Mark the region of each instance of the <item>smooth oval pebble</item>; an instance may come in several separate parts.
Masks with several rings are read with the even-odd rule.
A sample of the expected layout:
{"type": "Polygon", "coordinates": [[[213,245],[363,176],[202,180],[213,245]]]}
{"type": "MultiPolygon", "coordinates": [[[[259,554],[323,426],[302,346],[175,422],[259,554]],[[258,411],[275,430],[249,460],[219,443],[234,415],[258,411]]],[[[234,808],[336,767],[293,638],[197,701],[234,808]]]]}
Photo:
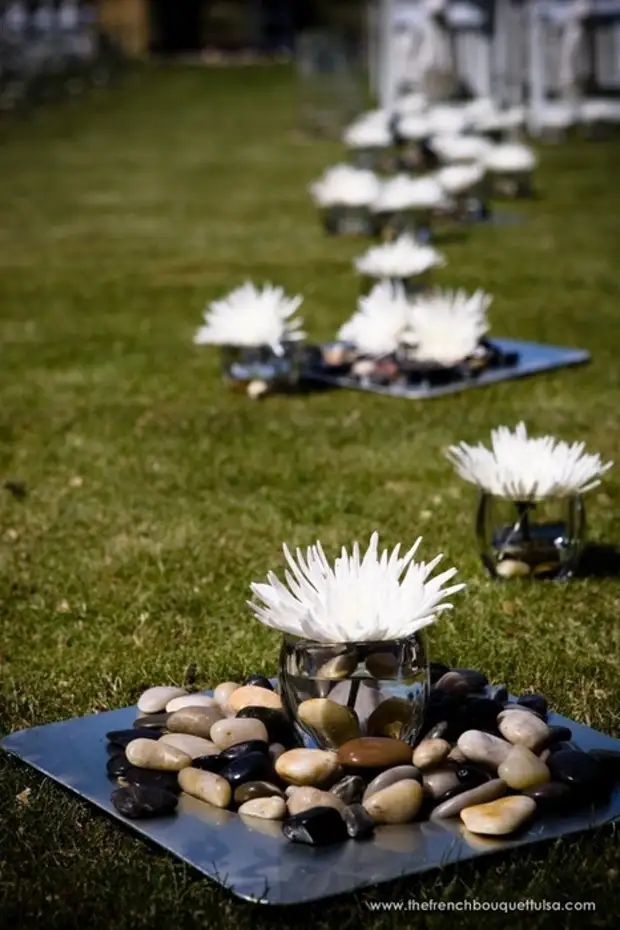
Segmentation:
{"type": "Polygon", "coordinates": [[[187,707],[211,707],[220,708],[214,697],[198,693],[182,695],[172,699],[168,702],[165,709],[167,713],[173,713],[187,707]]]}
{"type": "Polygon", "coordinates": [[[153,728],[137,728],[133,727],[125,730],[111,731],[106,734],[106,738],[110,744],[124,749],[129,743],[138,738],[157,740],[162,735],[160,730],[153,728]]]}
{"type": "Polygon", "coordinates": [[[433,687],[434,692],[443,692],[454,695],[463,696],[474,690],[470,684],[466,677],[455,671],[451,670],[443,675],[436,683],[433,687]]]}
{"type": "Polygon", "coordinates": [[[456,817],[465,808],[492,801],[504,795],[507,789],[506,783],[499,779],[493,779],[468,790],[442,802],[433,809],[430,815],[430,820],[434,821],[456,817]]]}
{"type": "Polygon", "coordinates": [[[375,737],[366,737],[349,741],[338,749],[338,760],[342,765],[359,768],[382,768],[411,763],[412,750],[408,744],[395,739],[375,737]]]}
{"type": "Polygon", "coordinates": [[[399,661],[397,657],[390,652],[377,652],[367,656],[365,663],[366,668],[370,675],[377,679],[391,679],[397,676],[399,665],[399,661]]]}
{"type": "Polygon", "coordinates": [[[411,723],[413,712],[412,703],[403,698],[391,697],[381,702],[372,713],[366,722],[366,734],[370,737],[386,737],[398,739],[402,731],[411,723]]]}
{"type": "Polygon", "coordinates": [[[476,669],[456,667],[451,670],[462,676],[468,683],[473,692],[481,691],[489,684],[487,675],[476,669]]]}
{"type": "Polygon", "coordinates": [[[331,787],[330,791],[338,797],[347,805],[361,801],[366,787],[364,780],[360,776],[348,775],[343,778],[331,787]]]}
{"type": "Polygon", "coordinates": [[[275,742],[270,744],[268,748],[268,752],[272,762],[274,765],[278,758],[286,751],[286,747],[280,743],[275,742]]]}
{"type": "Polygon", "coordinates": [[[273,779],[273,768],[268,755],[263,752],[250,752],[228,762],[220,773],[231,785],[235,789],[239,786],[248,782],[268,780],[273,779]]]}
{"type": "Polygon", "coordinates": [[[164,744],[161,740],[153,741],[139,738],[128,744],[125,750],[126,757],[131,764],[139,767],[167,771],[178,771],[191,764],[191,758],[188,754],[173,746],[164,744]]]}
{"type": "Polygon", "coordinates": [[[244,783],[235,789],[233,798],[236,805],[241,805],[251,800],[276,796],[281,798],[285,798],[282,792],[277,786],[266,781],[255,781],[244,783]]]}
{"type": "Polygon", "coordinates": [[[223,713],[227,715],[231,715],[234,713],[229,704],[229,700],[232,693],[240,688],[241,684],[237,682],[222,682],[214,689],[213,696],[223,713]]]}
{"type": "Polygon", "coordinates": [[[277,774],[285,781],[293,785],[306,786],[328,787],[341,776],[342,772],[336,753],[328,751],[309,749],[294,749],[286,752],[277,759],[275,766],[277,774]]]}
{"type": "Polygon", "coordinates": [[[431,661],[429,664],[429,676],[431,685],[434,685],[444,675],[452,669],[443,663],[431,661]]]}
{"type": "MultiPolygon", "coordinates": [[[[552,754],[547,762],[553,779],[566,783],[593,797],[602,794],[606,793],[609,783],[606,773],[596,758],[582,751],[565,750],[552,754]]],[[[588,800],[587,796],[584,800],[588,800]]]]}
{"type": "Polygon", "coordinates": [[[253,685],[244,685],[232,692],[228,700],[230,708],[236,713],[250,706],[255,707],[265,707],[277,710],[282,710],[282,702],[280,696],[273,691],[253,685]]]}
{"type": "Polygon", "coordinates": [[[408,779],[397,782],[374,794],[362,803],[365,809],[376,823],[385,824],[398,824],[407,823],[413,820],[422,806],[423,796],[423,790],[418,781],[408,779]]]}
{"type": "Polygon", "coordinates": [[[468,759],[461,750],[457,746],[453,746],[450,752],[447,757],[446,762],[453,762],[460,766],[467,763],[468,759]]]}
{"type": "Polygon", "coordinates": [[[288,798],[287,803],[288,812],[292,816],[307,810],[317,807],[332,807],[342,813],[346,806],[344,802],[331,792],[308,786],[300,787],[295,788],[288,798]]]}
{"type": "Polygon", "coordinates": [[[489,766],[496,769],[505,759],[512,748],[511,744],[497,737],[479,730],[469,730],[462,734],[457,741],[457,747],[461,751],[468,761],[489,766]]]}
{"type": "Polygon", "coordinates": [[[228,782],[218,774],[193,768],[186,768],[179,773],[179,783],[183,791],[218,808],[227,808],[232,800],[232,791],[228,782]]]}
{"type": "Polygon", "coordinates": [[[180,793],[180,787],[178,781],[178,773],[175,771],[165,771],[141,768],[132,766],[123,774],[123,782],[129,785],[134,785],[141,788],[158,788],[176,794],[180,793]]]}
{"type": "Polygon", "coordinates": [[[524,794],[534,800],[540,813],[544,815],[560,814],[572,811],[583,805],[583,799],[579,797],[579,792],[565,783],[556,781],[550,781],[546,783],[525,791],[524,794]]]}
{"type": "Polygon", "coordinates": [[[533,816],[536,810],[536,802],[530,797],[523,795],[501,797],[496,800],[463,809],[460,813],[461,819],[469,831],[475,834],[490,835],[506,835],[514,832],[533,816]]]}
{"type": "Polygon", "coordinates": [[[422,783],[422,774],[420,770],[412,765],[404,765],[391,768],[379,774],[369,783],[364,792],[361,801],[365,801],[374,794],[383,789],[402,780],[410,779],[422,783]]]}
{"type": "Polygon", "coordinates": [[[322,680],[343,680],[351,676],[357,667],[358,662],[356,652],[349,652],[332,658],[321,665],[316,674],[316,678],[322,680]]]}
{"type": "Polygon", "coordinates": [[[322,807],[309,810],[288,818],[284,822],[282,832],[291,841],[314,846],[322,846],[342,842],[348,838],[347,828],[343,819],[339,812],[331,807],[322,807]]]}
{"type": "Polygon", "coordinates": [[[132,726],[136,729],[149,728],[155,728],[161,730],[165,729],[169,715],[166,711],[161,713],[146,715],[139,717],[134,721],[132,726]]]}
{"type": "Polygon", "coordinates": [[[284,819],[287,813],[287,808],[286,803],[282,797],[276,795],[269,797],[257,798],[249,800],[244,803],[239,807],[238,812],[241,816],[255,817],[266,820],[279,821],[284,819]]]}
{"type": "Polygon", "coordinates": [[[529,576],[531,572],[530,566],[526,563],[519,560],[505,559],[496,564],[495,570],[500,577],[506,579],[529,576]]]}
{"type": "Polygon", "coordinates": [[[209,739],[211,730],[214,724],[223,718],[222,712],[218,706],[209,707],[197,706],[183,708],[170,714],[166,728],[172,733],[182,733],[209,739]]]}
{"type": "Polygon", "coordinates": [[[122,816],[132,819],[141,819],[165,816],[173,813],[179,803],[176,796],[170,792],[158,788],[130,786],[115,790],[110,797],[114,807],[122,816]]]}
{"type": "Polygon", "coordinates": [[[279,743],[289,748],[299,744],[294,727],[283,711],[265,707],[250,706],[243,709],[236,715],[238,719],[254,719],[259,720],[266,726],[270,743],[279,743]]]}
{"type": "Polygon", "coordinates": [[[179,733],[168,733],[161,737],[159,741],[159,745],[163,744],[173,747],[189,755],[191,759],[199,758],[205,756],[218,754],[219,751],[217,746],[207,739],[189,734],[179,733]]]}
{"type": "Polygon", "coordinates": [[[169,686],[158,686],[150,688],[143,692],[138,700],[137,705],[140,712],[146,714],[156,713],[164,711],[168,702],[174,698],[188,694],[186,690],[182,688],[169,686]]]}
{"type": "Polygon", "coordinates": [[[572,738],[572,732],[568,727],[558,725],[549,727],[549,737],[547,743],[548,746],[552,746],[560,742],[569,742],[572,738]]]}
{"type": "Polygon", "coordinates": [[[223,751],[236,744],[257,740],[262,741],[267,745],[269,740],[267,730],[262,721],[246,718],[235,718],[224,718],[214,723],[210,732],[212,741],[223,751]]]}
{"type": "Polygon", "coordinates": [[[540,785],[550,780],[550,773],[548,767],[532,751],[521,745],[515,745],[504,761],[498,766],[498,776],[505,781],[509,787],[520,791],[540,785]]]}
{"type": "Polygon", "coordinates": [[[247,677],[243,685],[251,685],[272,691],[274,690],[272,683],[264,675],[254,674],[247,677]]]}
{"type": "Polygon", "coordinates": [[[548,709],[548,703],[544,695],[537,693],[526,693],[518,697],[517,701],[517,705],[526,707],[534,711],[544,718],[546,716],[548,709]]]}
{"type": "Polygon", "coordinates": [[[422,770],[428,769],[437,766],[446,759],[451,750],[451,745],[445,740],[439,739],[425,738],[413,751],[413,764],[422,770]]]}
{"type": "Polygon", "coordinates": [[[106,766],[106,770],[109,777],[114,778],[124,775],[127,770],[131,768],[131,763],[127,760],[124,750],[110,757],[107,762],[106,766]]]}
{"type": "Polygon", "coordinates": [[[501,734],[511,743],[525,746],[535,752],[541,750],[549,739],[549,728],[546,723],[533,713],[526,711],[512,711],[504,712],[498,716],[498,727],[501,734]]]}
{"type": "Polygon", "coordinates": [[[383,702],[384,696],[380,688],[379,683],[371,679],[362,680],[356,679],[355,681],[349,680],[340,681],[334,685],[329,693],[329,699],[350,707],[354,710],[359,720],[362,731],[366,729],[368,720],[377,707],[383,702]],[[356,692],[351,692],[354,687],[356,692]]]}
{"type": "Polygon", "coordinates": [[[263,740],[254,739],[231,745],[220,753],[220,758],[226,763],[238,758],[251,752],[259,752],[265,755],[269,755],[269,745],[263,740]]]}
{"type": "Polygon", "coordinates": [[[363,806],[362,804],[357,803],[347,806],[342,814],[343,819],[346,825],[348,834],[350,838],[357,840],[365,839],[373,834],[375,829],[375,823],[373,819],[363,806]]]}
{"type": "Polygon", "coordinates": [[[443,739],[449,728],[449,724],[447,720],[443,720],[438,722],[425,734],[424,739],[443,739]]]}
{"type": "Polygon", "coordinates": [[[422,783],[425,793],[429,796],[436,799],[461,784],[457,774],[456,768],[445,766],[443,768],[439,768],[432,771],[423,773],[423,779],[422,783]]]}
{"type": "Polygon", "coordinates": [[[336,748],[346,742],[359,736],[360,732],[359,722],[355,713],[348,708],[327,698],[315,698],[301,702],[298,707],[298,714],[301,721],[318,735],[319,739],[329,747],[336,748]]]}

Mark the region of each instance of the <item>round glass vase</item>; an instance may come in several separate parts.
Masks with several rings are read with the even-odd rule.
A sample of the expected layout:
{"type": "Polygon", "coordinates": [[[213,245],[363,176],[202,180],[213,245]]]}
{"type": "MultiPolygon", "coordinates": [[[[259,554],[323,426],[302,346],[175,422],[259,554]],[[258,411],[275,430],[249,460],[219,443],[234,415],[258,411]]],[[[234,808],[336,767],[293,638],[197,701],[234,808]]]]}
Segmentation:
{"type": "Polygon", "coordinates": [[[584,503],[581,496],[553,497],[535,501],[517,501],[499,497],[483,492],[479,501],[476,527],[482,560],[492,577],[500,579],[541,579],[567,581],[575,574],[584,545],[586,524],[584,503]]]}
{"type": "Polygon", "coordinates": [[[349,740],[361,736],[378,736],[401,739],[412,745],[422,726],[429,688],[429,671],[424,640],[418,633],[408,637],[392,641],[324,644],[285,635],[280,654],[280,692],[285,709],[306,743],[324,749],[334,750],[349,740]]]}
{"type": "Polygon", "coordinates": [[[375,211],[374,217],[375,235],[379,236],[384,242],[390,242],[404,234],[410,235],[420,244],[427,245],[432,239],[432,209],[428,207],[420,207],[389,211],[375,211]]]}
{"type": "Polygon", "coordinates": [[[246,391],[252,383],[263,384],[266,391],[295,387],[299,380],[301,363],[301,346],[296,341],[282,344],[282,353],[278,354],[269,346],[244,347],[240,346],[221,346],[221,367],[223,379],[235,390],[246,391]]]}
{"type": "Polygon", "coordinates": [[[529,198],[533,195],[532,176],[532,170],[524,171],[493,171],[489,173],[489,183],[492,197],[502,199],[524,199],[529,198]]]}
{"type": "Polygon", "coordinates": [[[322,223],[325,231],[328,235],[343,236],[371,236],[373,232],[373,225],[370,210],[367,205],[360,205],[334,204],[321,210],[322,223]]]}

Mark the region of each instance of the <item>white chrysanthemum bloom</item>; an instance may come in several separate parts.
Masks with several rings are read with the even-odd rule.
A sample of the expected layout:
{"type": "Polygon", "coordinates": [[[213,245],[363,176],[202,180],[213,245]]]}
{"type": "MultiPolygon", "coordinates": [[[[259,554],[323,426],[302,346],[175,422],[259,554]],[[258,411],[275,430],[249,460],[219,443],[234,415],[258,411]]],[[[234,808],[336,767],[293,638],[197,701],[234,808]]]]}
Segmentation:
{"type": "Polygon", "coordinates": [[[346,130],[342,139],[349,148],[358,149],[369,149],[386,148],[392,145],[393,139],[390,124],[390,114],[386,111],[374,111],[357,118],[346,130]]]}
{"type": "Polygon", "coordinates": [[[444,104],[435,106],[428,111],[428,117],[430,125],[430,134],[436,135],[449,134],[459,134],[465,132],[471,125],[471,120],[469,116],[465,105],[455,104],[444,104]]]}
{"type": "Polygon", "coordinates": [[[283,289],[267,284],[261,289],[248,282],[231,292],[224,298],[210,303],[204,313],[204,324],[196,331],[194,342],[198,345],[209,344],[223,346],[250,347],[269,346],[278,356],[284,353],[283,343],[304,339],[306,334],[300,330],[302,320],[292,318],[304,299],[300,296],[287,297],[283,289]]]}
{"type": "Polygon", "coordinates": [[[611,123],[620,122],[620,101],[603,98],[593,98],[584,100],[580,105],[579,110],[579,117],[581,121],[586,123],[603,122],[609,122],[611,123]]]}
{"type": "Polygon", "coordinates": [[[383,183],[380,193],[371,208],[376,212],[386,212],[386,213],[418,209],[423,210],[434,209],[444,205],[446,198],[442,188],[435,178],[430,175],[416,178],[401,174],[383,183]]]}
{"type": "Polygon", "coordinates": [[[496,173],[524,173],[533,170],[537,163],[534,151],[529,147],[520,143],[504,143],[491,147],[482,161],[488,171],[496,173]]]}
{"type": "Polygon", "coordinates": [[[381,192],[381,183],[373,171],[354,167],[347,164],[340,164],[331,167],[325,171],[322,177],[311,185],[309,190],[316,204],[321,207],[339,206],[360,207],[365,207],[374,202],[381,192]]]}
{"type": "Polygon", "coordinates": [[[472,121],[476,131],[481,132],[505,132],[519,128],[524,125],[526,118],[525,108],[521,106],[516,106],[503,110],[497,109],[478,114],[472,121]]]}
{"type": "Polygon", "coordinates": [[[394,112],[399,116],[404,116],[410,114],[417,114],[421,113],[426,109],[428,102],[426,95],[419,92],[411,92],[401,95],[396,101],[394,107],[394,112]]]}
{"type": "Polygon", "coordinates": [[[354,260],[354,266],[359,273],[372,277],[381,278],[399,278],[406,279],[426,273],[435,267],[443,267],[446,263],[444,256],[432,247],[427,245],[420,245],[411,235],[403,234],[395,240],[371,247],[361,256],[354,260]]]}
{"type": "Polygon", "coordinates": [[[453,196],[465,193],[480,184],[485,174],[485,169],[483,165],[477,164],[455,164],[448,165],[439,170],[436,175],[439,182],[449,196],[453,196]]]}
{"type": "Polygon", "coordinates": [[[395,352],[401,341],[403,333],[408,323],[410,312],[410,305],[402,285],[393,286],[389,281],[381,281],[374,286],[368,295],[359,298],[357,311],[339,330],[338,339],[354,346],[361,354],[376,357],[382,357],[395,352]]]}
{"type": "Polygon", "coordinates": [[[539,500],[549,497],[564,497],[584,493],[600,484],[602,476],[613,466],[612,462],[604,464],[599,455],[586,454],[584,442],[569,444],[550,436],[528,437],[526,426],[522,421],[513,432],[504,425],[491,432],[491,450],[480,444],[473,446],[463,443],[449,448],[448,457],[461,477],[486,492],[503,498],[525,502],[539,500]]]}
{"type": "Polygon", "coordinates": [[[494,113],[497,109],[497,103],[493,98],[485,97],[478,97],[466,103],[464,107],[465,112],[470,120],[475,120],[480,117],[483,117],[489,113],[494,113]]]}
{"type": "Polygon", "coordinates": [[[444,135],[433,137],[430,142],[430,147],[442,162],[449,163],[460,163],[477,162],[483,159],[492,147],[492,143],[482,136],[468,135],[444,135]]]}
{"type": "Polygon", "coordinates": [[[489,328],[487,312],[493,298],[480,289],[470,295],[462,290],[436,290],[427,294],[421,295],[412,301],[408,327],[402,340],[412,348],[415,360],[423,363],[451,367],[460,363],[474,353],[481,339],[489,328]]]}
{"type": "Polygon", "coordinates": [[[398,133],[404,139],[410,141],[421,141],[425,139],[429,136],[431,127],[430,121],[426,115],[422,113],[410,113],[402,116],[398,122],[398,133]]]}
{"type": "Polygon", "coordinates": [[[405,555],[400,556],[400,546],[379,553],[379,536],[374,532],[365,553],[361,555],[358,543],[354,543],[350,554],[344,546],[340,555],[330,564],[319,541],[307,549],[305,555],[298,548],[295,558],[286,545],[282,547],[288,568],[285,572],[286,585],[271,571],[267,577],[267,583],[250,585],[259,603],[248,602],[254,614],[263,625],[282,633],[321,643],[374,642],[395,640],[412,635],[435,621],[440,613],[454,606],[445,599],[465,588],[464,583],[444,587],[458,572],[454,567],[431,578],[443,555],[438,556],[428,563],[414,561],[421,537],[405,555]]]}

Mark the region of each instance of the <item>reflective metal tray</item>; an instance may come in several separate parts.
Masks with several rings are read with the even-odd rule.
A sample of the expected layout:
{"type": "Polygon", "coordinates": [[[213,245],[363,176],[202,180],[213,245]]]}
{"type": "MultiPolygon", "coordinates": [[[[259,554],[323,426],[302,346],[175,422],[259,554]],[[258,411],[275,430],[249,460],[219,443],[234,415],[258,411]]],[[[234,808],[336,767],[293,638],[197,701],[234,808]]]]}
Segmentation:
{"type": "MultiPolygon", "coordinates": [[[[291,843],[282,836],[279,824],[257,821],[250,826],[235,813],[220,810],[187,796],[182,796],[177,814],[160,820],[129,821],[120,817],[109,800],[115,783],[106,776],[106,732],[131,727],[138,710],[132,707],[15,732],[1,740],[0,747],[90,802],[131,829],[176,856],[243,899],[271,905],[296,904],[318,900],[482,856],[599,827],[620,817],[620,787],[616,788],[608,803],[570,815],[539,820],[514,838],[488,839],[467,834],[459,820],[380,827],[373,838],[362,842],[349,841],[332,847],[314,848],[291,843]]],[[[571,728],[574,741],[584,749],[620,749],[620,742],[557,714],[549,714],[549,722],[571,728]]]]}

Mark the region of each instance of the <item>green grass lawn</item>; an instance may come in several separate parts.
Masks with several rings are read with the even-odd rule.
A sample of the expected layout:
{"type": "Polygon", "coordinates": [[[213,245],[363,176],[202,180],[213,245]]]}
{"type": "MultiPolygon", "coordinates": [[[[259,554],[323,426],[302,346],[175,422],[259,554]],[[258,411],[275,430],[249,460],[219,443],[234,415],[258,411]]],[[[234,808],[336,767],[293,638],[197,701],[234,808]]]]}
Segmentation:
{"type": "MultiPolygon", "coordinates": [[[[281,564],[281,542],[306,545],[320,538],[329,550],[378,530],[390,545],[424,536],[423,555],[443,551],[469,588],[431,633],[432,658],[483,669],[513,690],[541,689],[560,712],[620,737],[618,665],[620,586],[615,579],[589,579],[566,586],[497,586],[483,575],[473,540],[474,493],[454,476],[442,453],[454,440],[484,441],[492,427],[524,418],[532,429],[583,440],[607,459],[618,458],[619,348],[620,139],[604,143],[575,142],[541,151],[540,199],[523,207],[528,222],[508,229],[479,228],[445,248],[449,263],[440,281],[494,292],[494,333],[588,348],[594,361],[585,367],[422,404],[342,391],[274,398],[258,404],[224,390],[215,352],[191,345],[205,303],[249,278],[305,294],[303,316],[312,338],[329,337],[354,308],[358,286],[350,264],[364,243],[324,238],[305,188],[342,151],[336,143],[309,141],[298,133],[296,92],[284,69],[138,72],[90,101],[60,106],[2,130],[0,141],[0,448],[2,477],[26,484],[25,499],[0,489],[0,733],[130,704],[150,684],[167,682],[202,686],[276,668],[279,639],[254,621],[245,605],[250,584],[281,564]]],[[[620,855],[614,829],[318,905],[279,913],[245,905],[3,754],[0,758],[0,915],[2,927],[203,928],[303,927],[314,928],[488,926],[617,926],[620,855]],[[440,901],[484,900],[595,901],[596,914],[481,915],[475,912],[376,916],[366,902],[409,897],[440,901]]],[[[620,541],[620,466],[588,497],[590,538],[605,543],[620,541]]]]}

